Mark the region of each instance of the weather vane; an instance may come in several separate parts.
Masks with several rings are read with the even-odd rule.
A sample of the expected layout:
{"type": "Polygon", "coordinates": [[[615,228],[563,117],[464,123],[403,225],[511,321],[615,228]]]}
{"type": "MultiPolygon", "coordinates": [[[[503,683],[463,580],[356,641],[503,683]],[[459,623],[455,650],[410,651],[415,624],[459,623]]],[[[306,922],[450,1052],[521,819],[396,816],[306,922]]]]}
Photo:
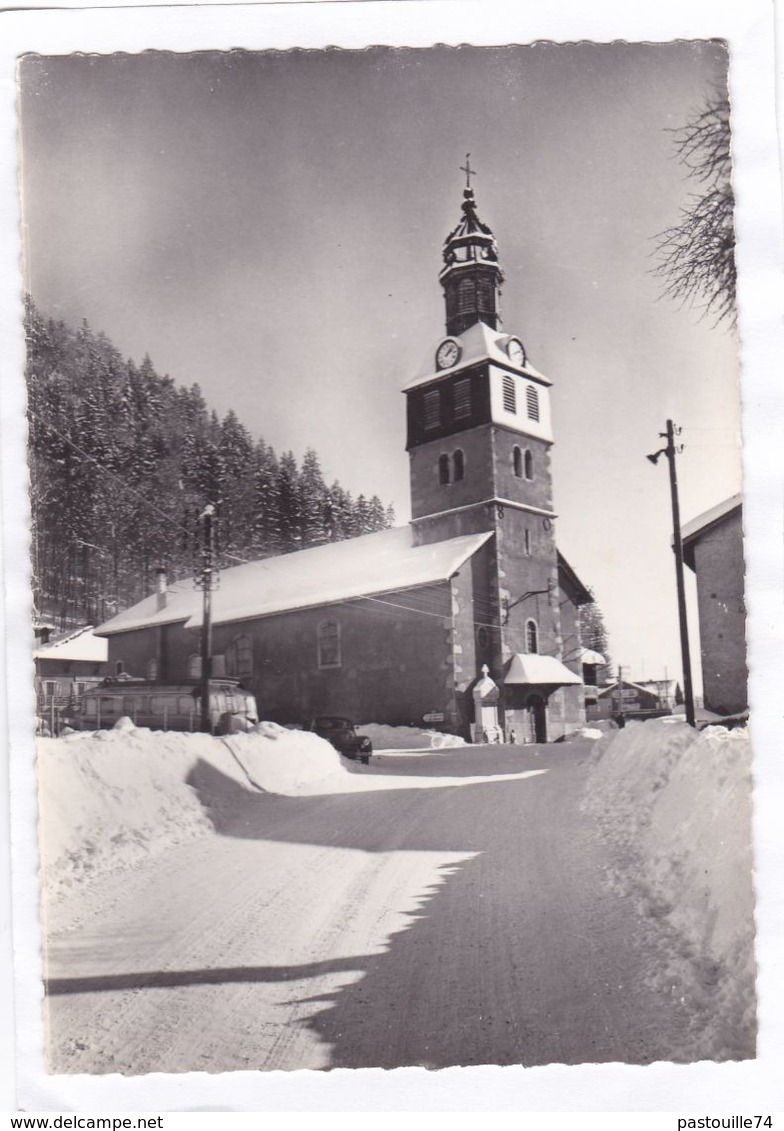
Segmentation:
{"type": "Polygon", "coordinates": [[[472,174],[476,176],[476,170],[471,168],[470,163],[470,153],[466,153],[466,165],[459,168],[466,173],[466,188],[470,190],[470,178],[472,174]]]}

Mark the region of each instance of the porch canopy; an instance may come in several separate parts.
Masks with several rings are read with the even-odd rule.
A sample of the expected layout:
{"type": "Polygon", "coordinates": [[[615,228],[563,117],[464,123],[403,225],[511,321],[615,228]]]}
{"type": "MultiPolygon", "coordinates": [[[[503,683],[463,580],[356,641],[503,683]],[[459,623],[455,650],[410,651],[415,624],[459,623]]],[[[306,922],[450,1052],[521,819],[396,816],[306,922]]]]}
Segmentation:
{"type": "Polygon", "coordinates": [[[582,679],[555,657],[532,653],[518,653],[513,655],[508,671],[504,679],[505,685],[523,685],[552,690],[568,685],[582,685],[582,679]]]}

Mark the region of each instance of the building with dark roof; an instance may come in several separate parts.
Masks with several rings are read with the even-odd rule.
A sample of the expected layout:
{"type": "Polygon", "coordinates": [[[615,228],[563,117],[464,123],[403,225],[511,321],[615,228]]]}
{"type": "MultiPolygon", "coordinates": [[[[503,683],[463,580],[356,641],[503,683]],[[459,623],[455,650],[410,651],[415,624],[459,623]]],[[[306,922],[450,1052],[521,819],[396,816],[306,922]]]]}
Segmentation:
{"type": "MultiPolygon", "coordinates": [[[[496,713],[489,728],[485,706],[479,737],[487,730],[519,740],[554,740],[584,722],[579,607],[592,597],[556,547],[550,456],[553,443],[549,380],[533,367],[520,338],[501,329],[499,302],[502,277],[493,233],[478,217],[472,188],[465,188],[461,221],[446,239],[440,280],[446,303],[446,335],[438,337],[419,372],[405,386],[412,514],[411,525],[224,570],[212,604],[214,673],[237,676],[255,692],[262,717],[286,723],[301,722],[316,714],[346,714],[361,722],[433,724],[468,737],[475,730],[477,687],[496,713]],[[499,692],[485,695],[491,683],[499,692]]],[[[201,596],[190,579],[161,590],[97,629],[108,638],[110,665],[132,674],[169,682],[198,675],[201,596]]]]}

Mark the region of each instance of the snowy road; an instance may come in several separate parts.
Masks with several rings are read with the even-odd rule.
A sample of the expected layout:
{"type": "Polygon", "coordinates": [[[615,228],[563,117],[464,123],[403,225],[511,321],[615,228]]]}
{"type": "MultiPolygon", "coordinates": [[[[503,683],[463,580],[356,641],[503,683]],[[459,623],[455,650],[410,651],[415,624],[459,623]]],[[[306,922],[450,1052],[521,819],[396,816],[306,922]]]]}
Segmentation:
{"type": "Polygon", "coordinates": [[[293,798],[252,794],[225,783],[199,782],[205,803],[222,798],[210,813],[218,833],[171,849],[48,910],[50,1063],[53,1072],[129,1073],[418,1065],[535,1064],[670,1059],[688,1047],[689,1020],[677,996],[655,990],[650,976],[665,962],[657,929],[603,883],[609,851],[580,807],[591,743],[582,741],[553,747],[451,749],[424,755],[380,755],[368,771],[389,787],[367,792],[293,798]],[[494,782],[494,775],[530,774],[494,782]]]}

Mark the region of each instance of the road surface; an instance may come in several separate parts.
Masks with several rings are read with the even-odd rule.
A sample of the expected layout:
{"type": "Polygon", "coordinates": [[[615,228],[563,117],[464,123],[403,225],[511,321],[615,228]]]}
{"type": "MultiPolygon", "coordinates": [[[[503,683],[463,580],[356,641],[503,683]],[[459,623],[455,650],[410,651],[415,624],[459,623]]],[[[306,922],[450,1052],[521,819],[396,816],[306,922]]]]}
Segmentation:
{"type": "Polygon", "coordinates": [[[172,849],[49,910],[47,1011],[53,1072],[128,1073],[421,1065],[540,1064],[619,1061],[638,1064],[687,1056],[689,1018],[677,995],[659,989],[666,958],[657,930],[605,883],[610,850],[581,808],[591,744],[583,741],[545,747],[468,747],[422,754],[380,754],[364,773],[377,774],[381,788],[371,792],[297,798],[255,794],[206,780],[199,783],[203,801],[209,806],[216,833],[172,849]]]}

